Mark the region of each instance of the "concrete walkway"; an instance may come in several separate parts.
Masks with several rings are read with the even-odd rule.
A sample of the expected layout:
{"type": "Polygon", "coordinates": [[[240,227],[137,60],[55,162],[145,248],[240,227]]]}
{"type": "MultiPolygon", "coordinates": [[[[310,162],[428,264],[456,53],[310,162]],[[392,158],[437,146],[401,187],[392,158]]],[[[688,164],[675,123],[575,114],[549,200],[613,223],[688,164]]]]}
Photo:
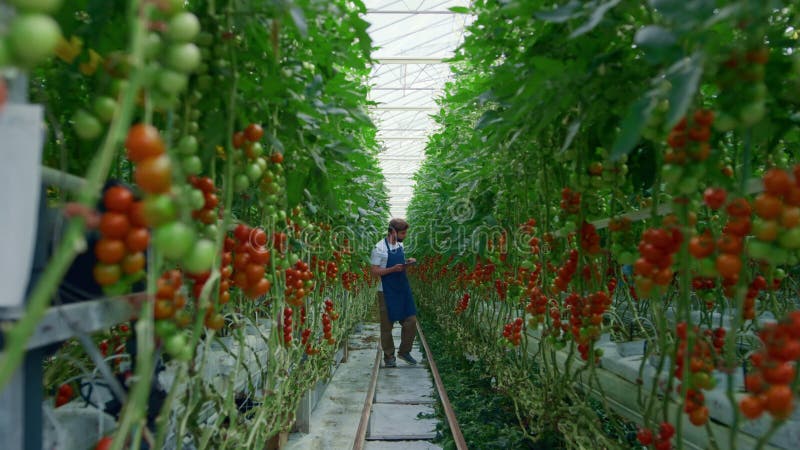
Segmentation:
{"type": "MultiPolygon", "coordinates": [[[[408,450],[441,449],[428,441],[436,436],[435,428],[438,422],[434,415],[435,390],[427,365],[416,341],[411,355],[420,363],[416,366],[410,366],[398,358],[396,369],[380,367],[365,448],[369,450],[385,450],[403,449],[408,450]]],[[[366,324],[361,327],[361,332],[350,336],[348,362],[340,364],[316,407],[311,414],[309,434],[292,433],[285,448],[292,450],[350,450],[353,445],[367,393],[379,338],[379,324],[366,324]]],[[[394,332],[395,342],[399,345],[400,328],[396,325],[394,332]]]]}

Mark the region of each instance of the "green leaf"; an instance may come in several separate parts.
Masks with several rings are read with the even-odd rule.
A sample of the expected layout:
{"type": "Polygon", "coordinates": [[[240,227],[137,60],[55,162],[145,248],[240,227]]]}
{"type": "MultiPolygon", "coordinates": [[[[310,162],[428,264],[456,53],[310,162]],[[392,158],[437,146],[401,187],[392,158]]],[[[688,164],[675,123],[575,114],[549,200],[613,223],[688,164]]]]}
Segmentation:
{"type": "Polygon", "coordinates": [[[683,59],[671,67],[666,76],[667,80],[671,82],[671,89],[669,95],[670,108],[665,119],[665,127],[672,128],[685,115],[698,89],[703,70],[702,64],[700,56],[696,54],[692,57],[683,59]]]}
{"type": "Polygon", "coordinates": [[[448,10],[455,13],[463,14],[467,14],[471,13],[469,7],[459,6],[453,6],[455,7],[450,7],[448,10]]]}
{"type": "Polygon", "coordinates": [[[651,114],[655,104],[654,100],[649,93],[633,103],[622,123],[620,132],[613,146],[610,158],[614,161],[627,154],[633,149],[638,142],[642,132],[651,114]]]}
{"type": "Polygon", "coordinates": [[[600,23],[607,11],[619,4],[621,0],[612,0],[597,7],[593,12],[589,20],[570,34],[569,38],[574,38],[582,35],[592,30],[600,23]]]}
{"type": "Polygon", "coordinates": [[[541,11],[534,14],[537,18],[549,22],[562,23],[579,16],[582,15],[582,12],[575,12],[580,8],[581,4],[578,0],[571,0],[570,2],[553,10],[545,11],[541,11]]]}

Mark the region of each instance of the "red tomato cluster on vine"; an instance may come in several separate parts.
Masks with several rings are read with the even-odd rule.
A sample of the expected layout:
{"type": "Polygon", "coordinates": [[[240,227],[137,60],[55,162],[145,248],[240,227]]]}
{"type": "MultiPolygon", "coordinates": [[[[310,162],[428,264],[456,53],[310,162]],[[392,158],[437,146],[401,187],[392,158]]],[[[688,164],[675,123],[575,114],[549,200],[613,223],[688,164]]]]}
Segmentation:
{"type": "Polygon", "coordinates": [[[201,208],[192,211],[192,217],[206,225],[216,223],[218,217],[215,209],[219,203],[219,199],[216,194],[216,189],[213,180],[208,177],[204,177],[190,176],[188,180],[191,185],[203,193],[204,204],[201,208]]]}
{"type": "Polygon", "coordinates": [[[287,306],[283,311],[283,341],[286,346],[290,346],[292,342],[292,330],[293,332],[292,324],[293,320],[292,318],[293,312],[292,308],[287,306]]]}
{"type": "Polygon", "coordinates": [[[240,288],[248,298],[257,298],[267,294],[272,285],[269,279],[265,278],[266,266],[270,262],[271,254],[270,249],[266,247],[267,236],[264,230],[259,228],[251,228],[244,224],[239,224],[234,230],[235,244],[233,262],[233,283],[240,288]]]}
{"type": "Polygon", "coordinates": [[[643,234],[638,248],[640,255],[634,265],[634,272],[636,276],[636,289],[639,294],[646,297],[650,295],[654,285],[664,287],[671,283],[673,276],[672,266],[673,262],[673,255],[678,251],[683,240],[683,235],[678,228],[648,228],[643,234]]]}
{"type": "Polygon", "coordinates": [[[580,247],[586,252],[591,255],[596,255],[602,252],[602,249],[600,245],[600,237],[594,225],[584,221],[580,229],[580,247]]]}
{"type": "Polygon", "coordinates": [[[574,276],[577,269],[578,259],[578,251],[574,249],[570,251],[569,256],[564,265],[558,270],[557,275],[551,287],[551,292],[555,294],[562,292],[566,292],[569,284],[574,276]]]}
{"type": "MultiPolygon", "coordinates": [[[[186,298],[181,291],[183,284],[183,275],[180,270],[175,269],[164,272],[157,281],[157,288],[154,306],[154,318],[157,320],[166,320],[173,319],[178,311],[181,311],[187,303],[186,298]]],[[[181,317],[181,321],[186,320],[184,323],[179,323],[180,327],[188,325],[188,320],[181,317]]]]}
{"type": "Polygon", "coordinates": [[[323,336],[327,343],[331,345],[335,344],[335,340],[332,335],[332,327],[331,318],[327,313],[323,313],[322,317],[323,331],[323,336]]]}
{"type": "Polygon", "coordinates": [[[459,315],[464,312],[468,308],[470,299],[470,294],[468,293],[464,293],[464,294],[458,302],[456,306],[454,311],[456,315],[459,315]]]}
{"type": "Polygon", "coordinates": [[[508,343],[514,346],[519,346],[521,341],[521,332],[523,324],[523,319],[519,317],[505,324],[503,330],[503,336],[508,343]]]}
{"type": "MultiPolygon", "coordinates": [[[[708,407],[704,403],[704,396],[701,391],[713,389],[715,382],[712,373],[715,367],[714,359],[724,344],[725,330],[717,331],[706,330],[707,333],[700,333],[699,327],[695,326],[692,332],[692,346],[689,350],[689,342],[688,327],[685,322],[681,322],[676,325],[676,335],[678,342],[675,358],[676,367],[674,374],[676,378],[686,383],[687,390],[684,410],[689,416],[690,422],[696,426],[702,426],[707,422],[709,415],[708,407]],[[684,376],[685,362],[688,351],[689,353],[689,379],[685,381],[684,376]],[[705,338],[713,335],[714,345],[710,344],[705,338]]],[[[680,393],[680,385],[677,389],[680,393]]]]}
{"type": "Polygon", "coordinates": [[[540,324],[545,322],[545,315],[547,312],[548,299],[538,286],[529,289],[529,302],[526,306],[526,311],[532,316],[531,321],[532,324],[540,324]]]}
{"type": "Polygon", "coordinates": [[[653,445],[656,450],[669,450],[672,446],[671,441],[675,434],[675,430],[674,426],[667,422],[662,422],[659,427],[658,434],[656,437],[652,429],[646,428],[640,428],[637,434],[637,438],[642,445],[648,446],[653,445]]]}
{"type": "Polygon", "coordinates": [[[603,315],[611,305],[611,299],[607,293],[603,291],[598,291],[587,296],[581,296],[576,293],[571,293],[565,300],[565,304],[569,313],[569,320],[570,330],[574,340],[578,345],[578,349],[583,360],[590,361],[590,356],[589,352],[592,343],[600,336],[603,319],[603,315]]]}
{"type": "Polygon", "coordinates": [[[562,210],[568,214],[577,214],[580,210],[581,196],[580,192],[574,191],[568,187],[564,187],[561,192],[561,199],[560,206],[562,210]]]}
{"type": "Polygon", "coordinates": [[[309,268],[308,264],[303,261],[297,261],[293,267],[286,269],[285,273],[286,281],[286,288],[285,292],[286,298],[286,302],[294,306],[299,306],[303,304],[303,300],[307,294],[311,292],[314,288],[313,273],[309,268]]]}
{"type": "Polygon", "coordinates": [[[163,194],[169,191],[172,185],[172,171],[170,159],[165,153],[165,145],[158,130],[151,125],[139,123],[130,128],[125,143],[128,159],[135,165],[134,180],[141,190],[148,194],[163,194]]]}
{"type": "Polygon", "coordinates": [[[94,278],[100,286],[108,286],[116,284],[123,274],[130,275],[141,273],[145,266],[146,260],[144,253],[150,242],[150,233],[138,212],[140,208],[140,202],[134,200],[133,192],[122,186],[113,186],[106,191],[103,197],[103,203],[106,211],[101,215],[99,229],[101,237],[95,244],[94,251],[98,261],[93,272],[94,278]]]}
{"type": "Polygon", "coordinates": [[[796,377],[796,364],[800,357],[800,310],[795,310],[780,322],[767,324],[758,334],[763,346],[760,350],[750,356],[750,360],[755,370],[747,376],[746,387],[750,394],[741,400],[739,406],[743,414],[750,419],[755,419],[759,417],[766,411],[775,419],[785,419],[793,412],[795,404],[794,396],[799,394],[792,391],[792,383],[796,377]]]}
{"type": "Polygon", "coordinates": [[[508,293],[508,282],[500,279],[495,279],[494,284],[495,290],[498,296],[501,301],[505,301],[507,297],[508,293]]]}
{"type": "Polygon", "coordinates": [[[704,161],[710,156],[711,149],[709,142],[711,135],[711,126],[714,121],[714,115],[713,111],[702,109],[695,112],[689,121],[684,117],[679,123],[674,126],[667,139],[667,143],[669,148],[664,157],[665,163],[669,164],[682,165],[686,164],[690,160],[699,162],[704,161]]]}
{"type": "Polygon", "coordinates": [[[347,271],[341,274],[341,278],[343,286],[346,291],[354,292],[356,288],[359,277],[357,273],[352,271],[347,271]]]}

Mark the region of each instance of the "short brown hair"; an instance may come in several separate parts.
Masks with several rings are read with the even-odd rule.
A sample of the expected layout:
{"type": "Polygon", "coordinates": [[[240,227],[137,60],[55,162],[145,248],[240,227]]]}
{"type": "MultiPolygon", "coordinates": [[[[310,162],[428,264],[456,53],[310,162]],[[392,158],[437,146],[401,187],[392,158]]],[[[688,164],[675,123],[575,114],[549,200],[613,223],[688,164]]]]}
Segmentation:
{"type": "Polygon", "coordinates": [[[409,224],[405,220],[398,218],[394,218],[390,220],[388,230],[391,231],[393,230],[398,232],[406,230],[409,228],[409,224]]]}

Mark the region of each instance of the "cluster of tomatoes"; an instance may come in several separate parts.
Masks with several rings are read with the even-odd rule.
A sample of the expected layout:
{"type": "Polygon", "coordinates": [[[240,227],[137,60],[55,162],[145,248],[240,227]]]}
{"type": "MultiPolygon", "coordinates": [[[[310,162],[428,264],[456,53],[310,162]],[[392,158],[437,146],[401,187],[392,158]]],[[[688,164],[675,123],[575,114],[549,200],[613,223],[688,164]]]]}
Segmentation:
{"type": "Polygon", "coordinates": [[[314,277],[313,273],[309,268],[308,264],[303,261],[297,261],[293,266],[285,270],[286,286],[285,294],[287,303],[294,306],[301,306],[306,295],[312,291],[314,287],[314,277]]]}
{"type": "Polygon", "coordinates": [[[505,324],[503,330],[503,336],[509,344],[515,346],[519,346],[521,341],[521,333],[524,320],[519,317],[505,324]]]}
{"type": "Polygon", "coordinates": [[[244,130],[235,132],[232,137],[232,142],[233,146],[236,151],[238,173],[234,180],[234,185],[237,192],[245,191],[251,184],[260,182],[267,168],[267,160],[262,157],[264,153],[264,149],[260,142],[264,133],[263,129],[260,124],[249,123],[244,130]]]}
{"type": "Polygon", "coordinates": [[[649,228],[643,234],[638,249],[641,256],[634,262],[634,272],[636,276],[636,289],[639,295],[646,297],[650,295],[654,286],[665,287],[671,283],[673,276],[672,266],[673,262],[673,256],[680,248],[684,236],[678,228],[649,228]]]}
{"type": "Polygon", "coordinates": [[[561,192],[561,197],[560,206],[562,210],[568,214],[576,214],[580,211],[581,197],[580,192],[573,191],[568,187],[564,187],[561,192]]]}
{"type": "Polygon", "coordinates": [[[215,209],[219,203],[219,199],[217,195],[213,180],[208,177],[198,177],[193,175],[188,178],[188,182],[202,194],[202,203],[198,200],[194,206],[192,213],[193,218],[207,225],[216,223],[218,219],[217,213],[215,209]]]}
{"type": "Polygon", "coordinates": [[[763,178],[764,192],[758,195],[753,202],[753,208],[757,217],[753,224],[753,233],[758,241],[748,244],[748,250],[752,257],[776,265],[790,262],[790,253],[800,250],[800,207],[800,165],[794,167],[794,181],[788,172],[780,169],[772,169],[766,172],[763,178]]]}
{"type": "MultiPolygon", "coordinates": [[[[581,296],[576,293],[571,293],[565,300],[566,307],[569,312],[569,320],[570,328],[573,338],[578,345],[578,349],[583,360],[590,361],[590,348],[592,343],[600,336],[603,319],[603,315],[611,304],[611,299],[607,293],[603,291],[598,291],[587,296],[581,296]]],[[[599,356],[599,350],[595,352],[595,356],[599,356]]]]}
{"type": "Polygon", "coordinates": [[[636,253],[634,249],[636,245],[636,238],[633,232],[632,227],[631,220],[625,216],[621,218],[612,218],[608,224],[608,228],[612,242],[610,246],[611,253],[620,264],[629,265],[634,264],[636,257],[636,253]]]}
{"type": "Polygon", "coordinates": [[[684,410],[689,416],[690,422],[696,426],[702,426],[707,422],[709,415],[708,407],[704,403],[704,396],[700,390],[712,390],[716,382],[712,376],[714,368],[714,358],[724,344],[724,328],[714,336],[714,344],[720,344],[719,348],[711,345],[699,331],[699,328],[695,326],[692,334],[693,342],[690,350],[689,346],[688,325],[684,322],[679,322],[676,327],[676,336],[678,340],[678,346],[675,356],[676,364],[674,376],[687,384],[686,402],[684,410]],[[689,380],[684,380],[685,359],[689,351],[689,380]]]}
{"type": "Polygon", "coordinates": [[[291,345],[292,341],[292,337],[293,327],[292,328],[293,318],[292,320],[293,311],[291,307],[288,306],[283,309],[283,332],[284,344],[287,346],[291,345]]]}
{"type": "Polygon", "coordinates": [[[359,277],[357,273],[352,271],[345,271],[341,277],[343,286],[345,290],[350,291],[354,291],[356,287],[359,277]]]}
{"type": "Polygon", "coordinates": [[[600,245],[600,237],[594,225],[584,221],[580,229],[580,247],[586,252],[591,255],[596,255],[602,252],[602,249],[600,245]]]}
{"type": "Polygon", "coordinates": [[[498,296],[501,301],[505,301],[507,297],[508,293],[508,282],[501,279],[495,279],[494,284],[495,290],[498,296]]]}
{"type": "Polygon", "coordinates": [[[765,98],[767,91],[767,87],[763,80],[765,75],[765,66],[769,58],[769,48],[759,43],[746,50],[738,49],[733,50],[728,58],[722,63],[717,80],[720,90],[718,98],[721,108],[726,113],[720,114],[719,123],[715,126],[722,131],[732,130],[738,125],[750,126],[761,120],[766,112],[765,98]]]}
{"type": "Polygon", "coordinates": [[[69,384],[66,383],[59,386],[55,400],[55,407],[59,407],[69,402],[74,396],[74,391],[73,387],[69,384]]]}
{"type": "Polygon", "coordinates": [[[458,302],[456,306],[454,311],[456,315],[459,315],[464,312],[468,308],[470,299],[470,295],[467,291],[467,293],[464,293],[464,294],[458,302]]]}
{"type": "Polygon", "coordinates": [[[234,249],[233,268],[233,283],[240,288],[248,298],[257,298],[266,294],[270,289],[272,285],[271,281],[265,277],[266,265],[270,263],[271,254],[270,250],[266,245],[268,239],[265,230],[258,228],[251,228],[244,224],[239,224],[234,230],[234,237],[236,241],[234,249]]]}
{"type": "Polygon", "coordinates": [[[491,263],[485,264],[479,261],[471,272],[464,271],[462,274],[460,274],[457,281],[464,282],[461,284],[470,284],[476,287],[488,282],[491,280],[496,268],[495,264],[491,263]]]}
{"type": "Polygon", "coordinates": [[[551,292],[555,294],[562,292],[566,292],[569,284],[574,276],[577,269],[578,261],[578,251],[574,249],[570,251],[569,256],[564,265],[558,270],[557,275],[551,287],[551,292]]]}
{"type": "MultiPolygon", "coordinates": [[[[157,320],[168,320],[174,318],[177,312],[181,311],[185,306],[187,302],[185,295],[181,291],[183,284],[183,275],[180,270],[175,269],[164,272],[157,281],[157,289],[154,306],[154,318],[157,320]]],[[[179,325],[184,326],[188,325],[188,321],[185,323],[179,323],[179,325]]]]}
{"type": "Polygon", "coordinates": [[[336,320],[339,318],[339,314],[335,311],[333,301],[327,298],[324,303],[325,311],[322,316],[323,330],[323,336],[327,343],[331,345],[335,344],[335,340],[332,335],[332,320],[336,320]]]}
{"type": "Polygon", "coordinates": [[[538,286],[533,287],[528,289],[529,301],[525,309],[532,317],[529,322],[530,326],[534,326],[538,324],[544,323],[547,310],[548,300],[547,298],[538,286]]]}
{"type": "Polygon", "coordinates": [[[675,429],[673,425],[667,422],[662,422],[659,426],[658,435],[655,437],[653,430],[646,428],[641,428],[637,433],[637,438],[641,444],[647,446],[653,445],[656,450],[669,450],[673,447],[671,441],[675,434],[675,429]]]}
{"type": "Polygon", "coordinates": [[[775,419],[785,419],[794,411],[794,397],[796,393],[792,391],[792,383],[796,376],[796,363],[800,356],[800,311],[796,310],[792,312],[780,322],[768,324],[758,333],[764,347],[749,358],[755,370],[746,377],[746,388],[751,393],[741,400],[739,406],[743,414],[750,419],[755,419],[759,417],[766,411],[775,419]]]}
{"type": "Polygon", "coordinates": [[[700,162],[705,161],[710,155],[711,150],[709,142],[711,135],[711,126],[714,121],[714,111],[701,109],[694,112],[690,121],[684,117],[679,123],[674,126],[667,139],[668,149],[664,157],[665,163],[681,166],[691,161],[700,162]]]}
{"type": "Polygon", "coordinates": [[[114,354],[122,353],[125,349],[125,345],[124,340],[126,339],[130,329],[128,325],[123,323],[117,326],[117,334],[112,331],[112,335],[110,339],[104,339],[98,343],[98,348],[102,356],[105,357],[109,355],[109,347],[113,347],[114,354]]]}
{"type": "Polygon", "coordinates": [[[133,192],[122,186],[113,186],[106,190],[103,199],[105,210],[100,219],[99,228],[101,237],[95,245],[94,250],[98,262],[94,268],[93,273],[95,279],[99,285],[106,287],[116,284],[124,274],[135,278],[142,273],[146,263],[145,252],[150,242],[150,233],[141,212],[141,203],[134,200],[133,192]]]}

